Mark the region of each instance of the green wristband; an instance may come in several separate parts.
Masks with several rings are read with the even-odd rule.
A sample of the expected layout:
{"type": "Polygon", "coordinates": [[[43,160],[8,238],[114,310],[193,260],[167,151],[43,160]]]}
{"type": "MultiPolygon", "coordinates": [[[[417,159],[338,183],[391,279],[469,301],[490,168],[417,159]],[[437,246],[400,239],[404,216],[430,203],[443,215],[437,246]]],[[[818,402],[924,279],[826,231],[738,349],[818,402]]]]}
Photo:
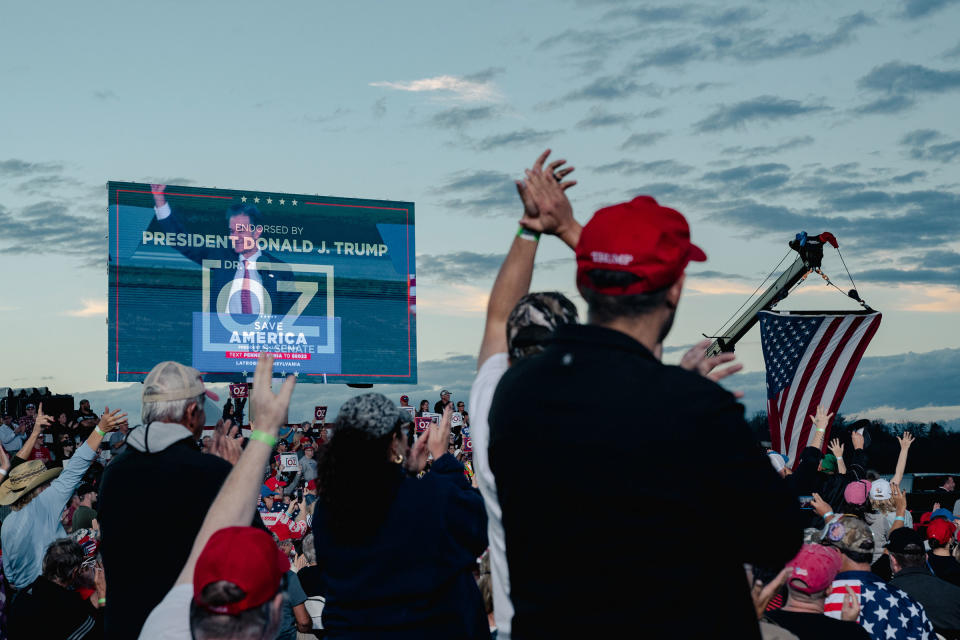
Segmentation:
{"type": "Polygon", "coordinates": [[[95,427],[95,431],[102,437],[105,437],[108,433],[100,429],[99,425],[95,427]]]}
{"type": "Polygon", "coordinates": [[[266,433],[258,430],[252,430],[249,436],[250,440],[257,440],[262,442],[266,444],[271,448],[275,446],[277,442],[277,438],[266,433]]]}
{"type": "Polygon", "coordinates": [[[538,232],[531,231],[527,229],[520,225],[517,232],[517,237],[534,242],[538,242],[541,234],[538,232]]]}

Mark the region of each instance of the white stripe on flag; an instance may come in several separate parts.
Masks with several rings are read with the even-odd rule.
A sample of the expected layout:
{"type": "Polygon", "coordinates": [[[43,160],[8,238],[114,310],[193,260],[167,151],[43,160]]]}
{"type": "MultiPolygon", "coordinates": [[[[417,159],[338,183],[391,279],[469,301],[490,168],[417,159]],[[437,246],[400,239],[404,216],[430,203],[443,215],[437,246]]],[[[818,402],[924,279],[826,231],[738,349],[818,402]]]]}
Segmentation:
{"type": "Polygon", "coordinates": [[[830,587],[824,606],[824,614],[833,618],[840,619],[843,600],[845,595],[847,586],[851,587],[857,597],[857,601],[859,605],[861,589],[861,584],[860,580],[835,580],[830,587]]]}
{"type": "MultiPolygon", "coordinates": [[[[839,346],[841,341],[856,317],[847,315],[839,324],[822,353],[820,358],[814,365],[813,372],[807,382],[797,408],[793,424],[793,429],[791,433],[790,454],[790,460],[795,460],[804,421],[809,419],[806,410],[828,362],[831,356],[839,346]]],[[[831,324],[829,320],[824,322],[825,327],[831,324]]],[[[803,370],[798,368],[798,372],[803,370]]]]}
{"type": "Polygon", "coordinates": [[[780,414],[781,426],[782,451],[785,452],[791,462],[796,461],[796,436],[800,433],[797,429],[789,431],[790,437],[789,444],[786,440],[789,428],[787,422],[791,408],[794,404],[799,385],[798,377],[802,377],[802,373],[806,370],[814,353],[821,342],[827,330],[831,324],[831,318],[823,319],[813,338],[810,342],[797,368],[794,379],[791,383],[789,394],[780,414]]]}

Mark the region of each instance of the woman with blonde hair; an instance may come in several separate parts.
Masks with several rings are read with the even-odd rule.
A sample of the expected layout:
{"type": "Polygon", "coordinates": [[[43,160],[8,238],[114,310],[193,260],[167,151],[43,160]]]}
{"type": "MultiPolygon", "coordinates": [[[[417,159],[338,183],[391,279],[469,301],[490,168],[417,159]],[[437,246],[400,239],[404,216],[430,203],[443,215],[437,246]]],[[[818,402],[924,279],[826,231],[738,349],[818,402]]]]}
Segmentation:
{"type": "MultiPolygon", "coordinates": [[[[913,435],[906,431],[898,438],[900,445],[900,451],[893,478],[889,481],[881,478],[872,482],[869,493],[869,501],[873,511],[866,514],[865,519],[873,532],[875,541],[873,562],[877,560],[883,553],[884,547],[889,539],[889,534],[898,517],[896,511],[891,484],[900,486],[905,470],[906,462],[910,446],[914,440],[913,435]]],[[[911,512],[906,510],[903,517],[903,526],[912,528],[913,524],[911,512]]]]}

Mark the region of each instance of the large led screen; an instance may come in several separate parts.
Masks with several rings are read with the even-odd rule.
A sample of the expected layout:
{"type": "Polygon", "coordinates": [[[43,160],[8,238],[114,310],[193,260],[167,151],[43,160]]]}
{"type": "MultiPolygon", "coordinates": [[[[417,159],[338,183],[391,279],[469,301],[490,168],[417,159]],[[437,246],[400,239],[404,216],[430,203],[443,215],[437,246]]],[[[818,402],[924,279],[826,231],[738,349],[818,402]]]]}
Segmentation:
{"type": "Polygon", "coordinates": [[[303,381],[338,383],[415,383],[417,379],[415,301],[414,204],[410,203],[268,192],[109,182],[109,348],[107,381],[141,381],[158,361],[173,360],[196,366],[208,380],[235,381],[252,374],[259,351],[274,353],[276,372],[295,373],[303,381]]]}

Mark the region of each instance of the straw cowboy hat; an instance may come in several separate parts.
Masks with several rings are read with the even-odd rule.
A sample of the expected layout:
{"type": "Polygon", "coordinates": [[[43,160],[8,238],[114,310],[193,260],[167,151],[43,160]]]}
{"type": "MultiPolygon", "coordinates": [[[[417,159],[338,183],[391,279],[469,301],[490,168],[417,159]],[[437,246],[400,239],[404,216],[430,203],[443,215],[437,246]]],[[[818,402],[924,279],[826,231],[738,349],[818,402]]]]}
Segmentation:
{"type": "Polygon", "coordinates": [[[59,476],[63,469],[59,467],[48,470],[42,460],[30,460],[15,467],[10,473],[8,478],[0,487],[0,505],[6,506],[12,504],[27,492],[59,476]]]}

